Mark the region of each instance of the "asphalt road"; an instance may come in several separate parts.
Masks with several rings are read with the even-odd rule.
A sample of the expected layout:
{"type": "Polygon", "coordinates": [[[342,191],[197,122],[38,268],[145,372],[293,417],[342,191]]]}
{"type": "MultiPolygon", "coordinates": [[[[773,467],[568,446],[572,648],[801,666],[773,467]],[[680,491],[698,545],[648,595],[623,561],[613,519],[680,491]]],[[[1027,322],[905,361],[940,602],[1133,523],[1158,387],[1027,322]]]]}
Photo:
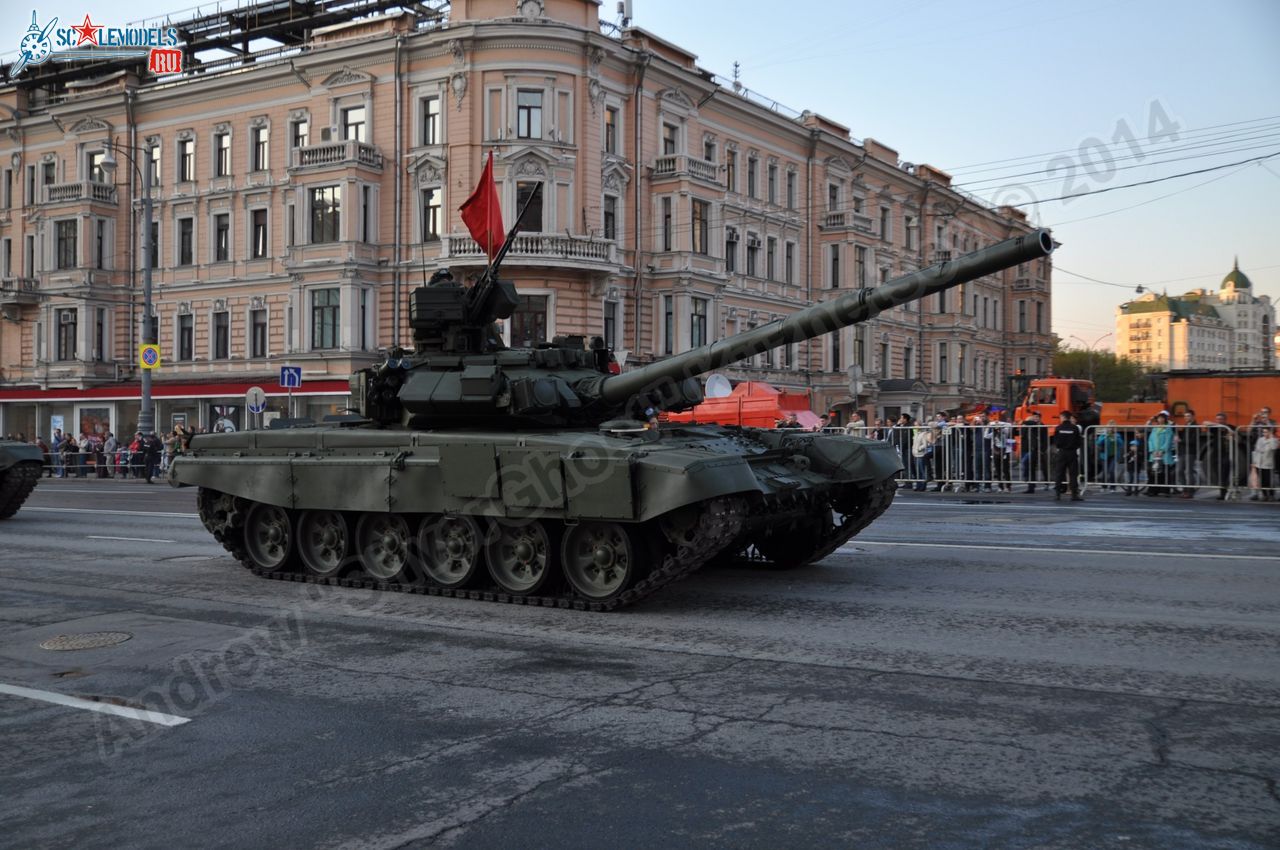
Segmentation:
{"type": "Polygon", "coordinates": [[[1101,496],[1079,505],[1020,495],[964,502],[954,495],[905,495],[858,539],[819,565],[789,572],[707,570],[626,612],[603,615],[257,580],[230,561],[194,518],[194,491],[119,481],[47,481],[0,531],[0,847],[496,847],[1280,848],[1280,507],[1101,496]],[[20,695],[16,687],[172,716],[128,719],[20,695]],[[39,648],[50,637],[95,632],[129,633],[114,646],[61,652],[39,648]]]}

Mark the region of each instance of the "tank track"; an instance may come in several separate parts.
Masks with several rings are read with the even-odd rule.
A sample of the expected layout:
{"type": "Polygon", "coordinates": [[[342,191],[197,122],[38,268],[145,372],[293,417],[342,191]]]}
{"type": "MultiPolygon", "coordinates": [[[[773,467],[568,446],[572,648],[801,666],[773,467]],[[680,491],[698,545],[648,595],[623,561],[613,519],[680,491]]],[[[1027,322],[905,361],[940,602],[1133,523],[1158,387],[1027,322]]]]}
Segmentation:
{"type": "Polygon", "coordinates": [[[335,586],[361,588],[513,604],[602,612],[617,610],[639,602],[664,587],[690,575],[733,543],[752,510],[746,498],[734,497],[713,500],[704,505],[694,520],[683,524],[676,540],[668,540],[659,564],[629,589],[608,601],[595,601],[570,595],[517,595],[494,589],[443,588],[424,581],[414,583],[386,582],[364,576],[318,577],[302,572],[264,570],[250,560],[242,542],[245,517],[251,504],[248,500],[201,488],[197,500],[199,515],[207,530],[246,568],[260,578],[335,586]]]}
{"type": "MultiPolygon", "coordinates": [[[[763,555],[752,545],[745,545],[731,561],[754,566],[781,568],[793,568],[817,562],[830,554],[869,525],[889,508],[896,494],[897,482],[891,479],[868,487],[848,488],[847,492],[836,496],[834,508],[836,518],[830,530],[816,544],[814,550],[802,560],[789,564],[778,563],[763,555]],[[852,499],[846,504],[843,499],[852,499]]],[[[766,501],[755,507],[752,518],[771,515],[771,505],[766,501]]]]}
{"type": "Polygon", "coordinates": [[[15,514],[37,485],[42,472],[41,466],[33,461],[16,464],[0,472],[0,519],[7,519],[15,514]]]}

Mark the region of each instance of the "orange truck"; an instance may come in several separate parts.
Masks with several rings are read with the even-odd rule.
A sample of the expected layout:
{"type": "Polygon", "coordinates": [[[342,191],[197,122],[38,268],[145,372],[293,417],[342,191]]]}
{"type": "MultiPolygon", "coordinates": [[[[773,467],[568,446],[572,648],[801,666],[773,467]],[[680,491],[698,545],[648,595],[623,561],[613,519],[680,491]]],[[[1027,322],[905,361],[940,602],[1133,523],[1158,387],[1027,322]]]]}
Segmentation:
{"type": "Polygon", "coordinates": [[[820,423],[820,417],[812,411],[810,393],[779,390],[766,383],[748,381],[737,384],[729,395],[716,398],[708,398],[688,411],[663,414],[661,418],[671,422],[684,422],[712,423],[767,428],[773,428],[777,421],[792,413],[796,414],[798,426],[807,430],[817,427],[820,423]]]}
{"type": "Polygon", "coordinates": [[[1250,424],[1254,414],[1264,407],[1275,409],[1280,402],[1280,372],[1270,371],[1242,372],[1208,371],[1179,371],[1156,376],[1163,385],[1162,400],[1137,402],[1097,402],[1093,383],[1083,379],[1051,377],[1028,378],[1017,395],[1020,401],[1016,409],[1016,421],[1020,422],[1034,410],[1039,412],[1044,423],[1054,425],[1061,410],[1072,410],[1084,425],[1104,424],[1114,419],[1119,426],[1137,426],[1145,424],[1157,413],[1165,409],[1177,418],[1184,410],[1193,409],[1199,421],[1207,421],[1220,411],[1227,414],[1228,423],[1237,427],[1250,424]]]}

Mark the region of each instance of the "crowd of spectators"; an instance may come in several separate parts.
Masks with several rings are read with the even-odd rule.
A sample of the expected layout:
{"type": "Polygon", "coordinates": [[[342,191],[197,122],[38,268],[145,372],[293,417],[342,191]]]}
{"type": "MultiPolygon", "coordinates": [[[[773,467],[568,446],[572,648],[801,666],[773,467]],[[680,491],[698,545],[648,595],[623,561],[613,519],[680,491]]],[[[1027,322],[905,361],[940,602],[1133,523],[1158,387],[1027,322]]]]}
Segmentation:
{"type": "MultiPolygon", "coordinates": [[[[100,433],[81,432],[78,436],[56,428],[48,442],[40,435],[30,442],[44,453],[44,477],[57,478],[137,478],[150,483],[167,469],[174,456],[187,450],[192,435],[197,432],[178,424],[175,429],[163,435],[138,431],[128,440],[120,439],[110,430],[100,433]]],[[[7,439],[28,442],[24,434],[8,435],[7,439]]]]}

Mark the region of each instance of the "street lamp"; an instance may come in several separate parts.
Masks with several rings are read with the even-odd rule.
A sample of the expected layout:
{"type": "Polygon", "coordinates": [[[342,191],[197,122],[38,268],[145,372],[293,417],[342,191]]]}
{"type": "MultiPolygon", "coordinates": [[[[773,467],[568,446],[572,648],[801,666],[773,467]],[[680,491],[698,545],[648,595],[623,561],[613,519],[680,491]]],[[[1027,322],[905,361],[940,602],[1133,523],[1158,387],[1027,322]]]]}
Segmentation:
{"type": "MultiPolygon", "coordinates": [[[[141,337],[142,344],[155,344],[152,318],[152,285],[151,238],[153,213],[151,193],[151,149],[122,146],[108,141],[101,166],[108,174],[114,173],[118,163],[113,155],[117,151],[128,160],[141,181],[143,192],[143,217],[141,259],[143,271],[143,309],[141,337]],[[145,175],[134,157],[127,151],[146,154],[147,173],[145,175]]],[[[141,375],[141,397],[137,429],[145,435],[153,433],[155,429],[154,411],[152,401],[152,370],[144,368],[141,375]]]]}
{"type": "Polygon", "coordinates": [[[1097,344],[1108,337],[1112,336],[1113,332],[1108,332],[1095,340],[1092,344],[1086,343],[1086,341],[1077,336],[1072,335],[1067,338],[1074,339],[1085,345],[1089,355],[1088,359],[1089,367],[1089,379],[1092,383],[1094,379],[1094,350],[1097,344]]]}

